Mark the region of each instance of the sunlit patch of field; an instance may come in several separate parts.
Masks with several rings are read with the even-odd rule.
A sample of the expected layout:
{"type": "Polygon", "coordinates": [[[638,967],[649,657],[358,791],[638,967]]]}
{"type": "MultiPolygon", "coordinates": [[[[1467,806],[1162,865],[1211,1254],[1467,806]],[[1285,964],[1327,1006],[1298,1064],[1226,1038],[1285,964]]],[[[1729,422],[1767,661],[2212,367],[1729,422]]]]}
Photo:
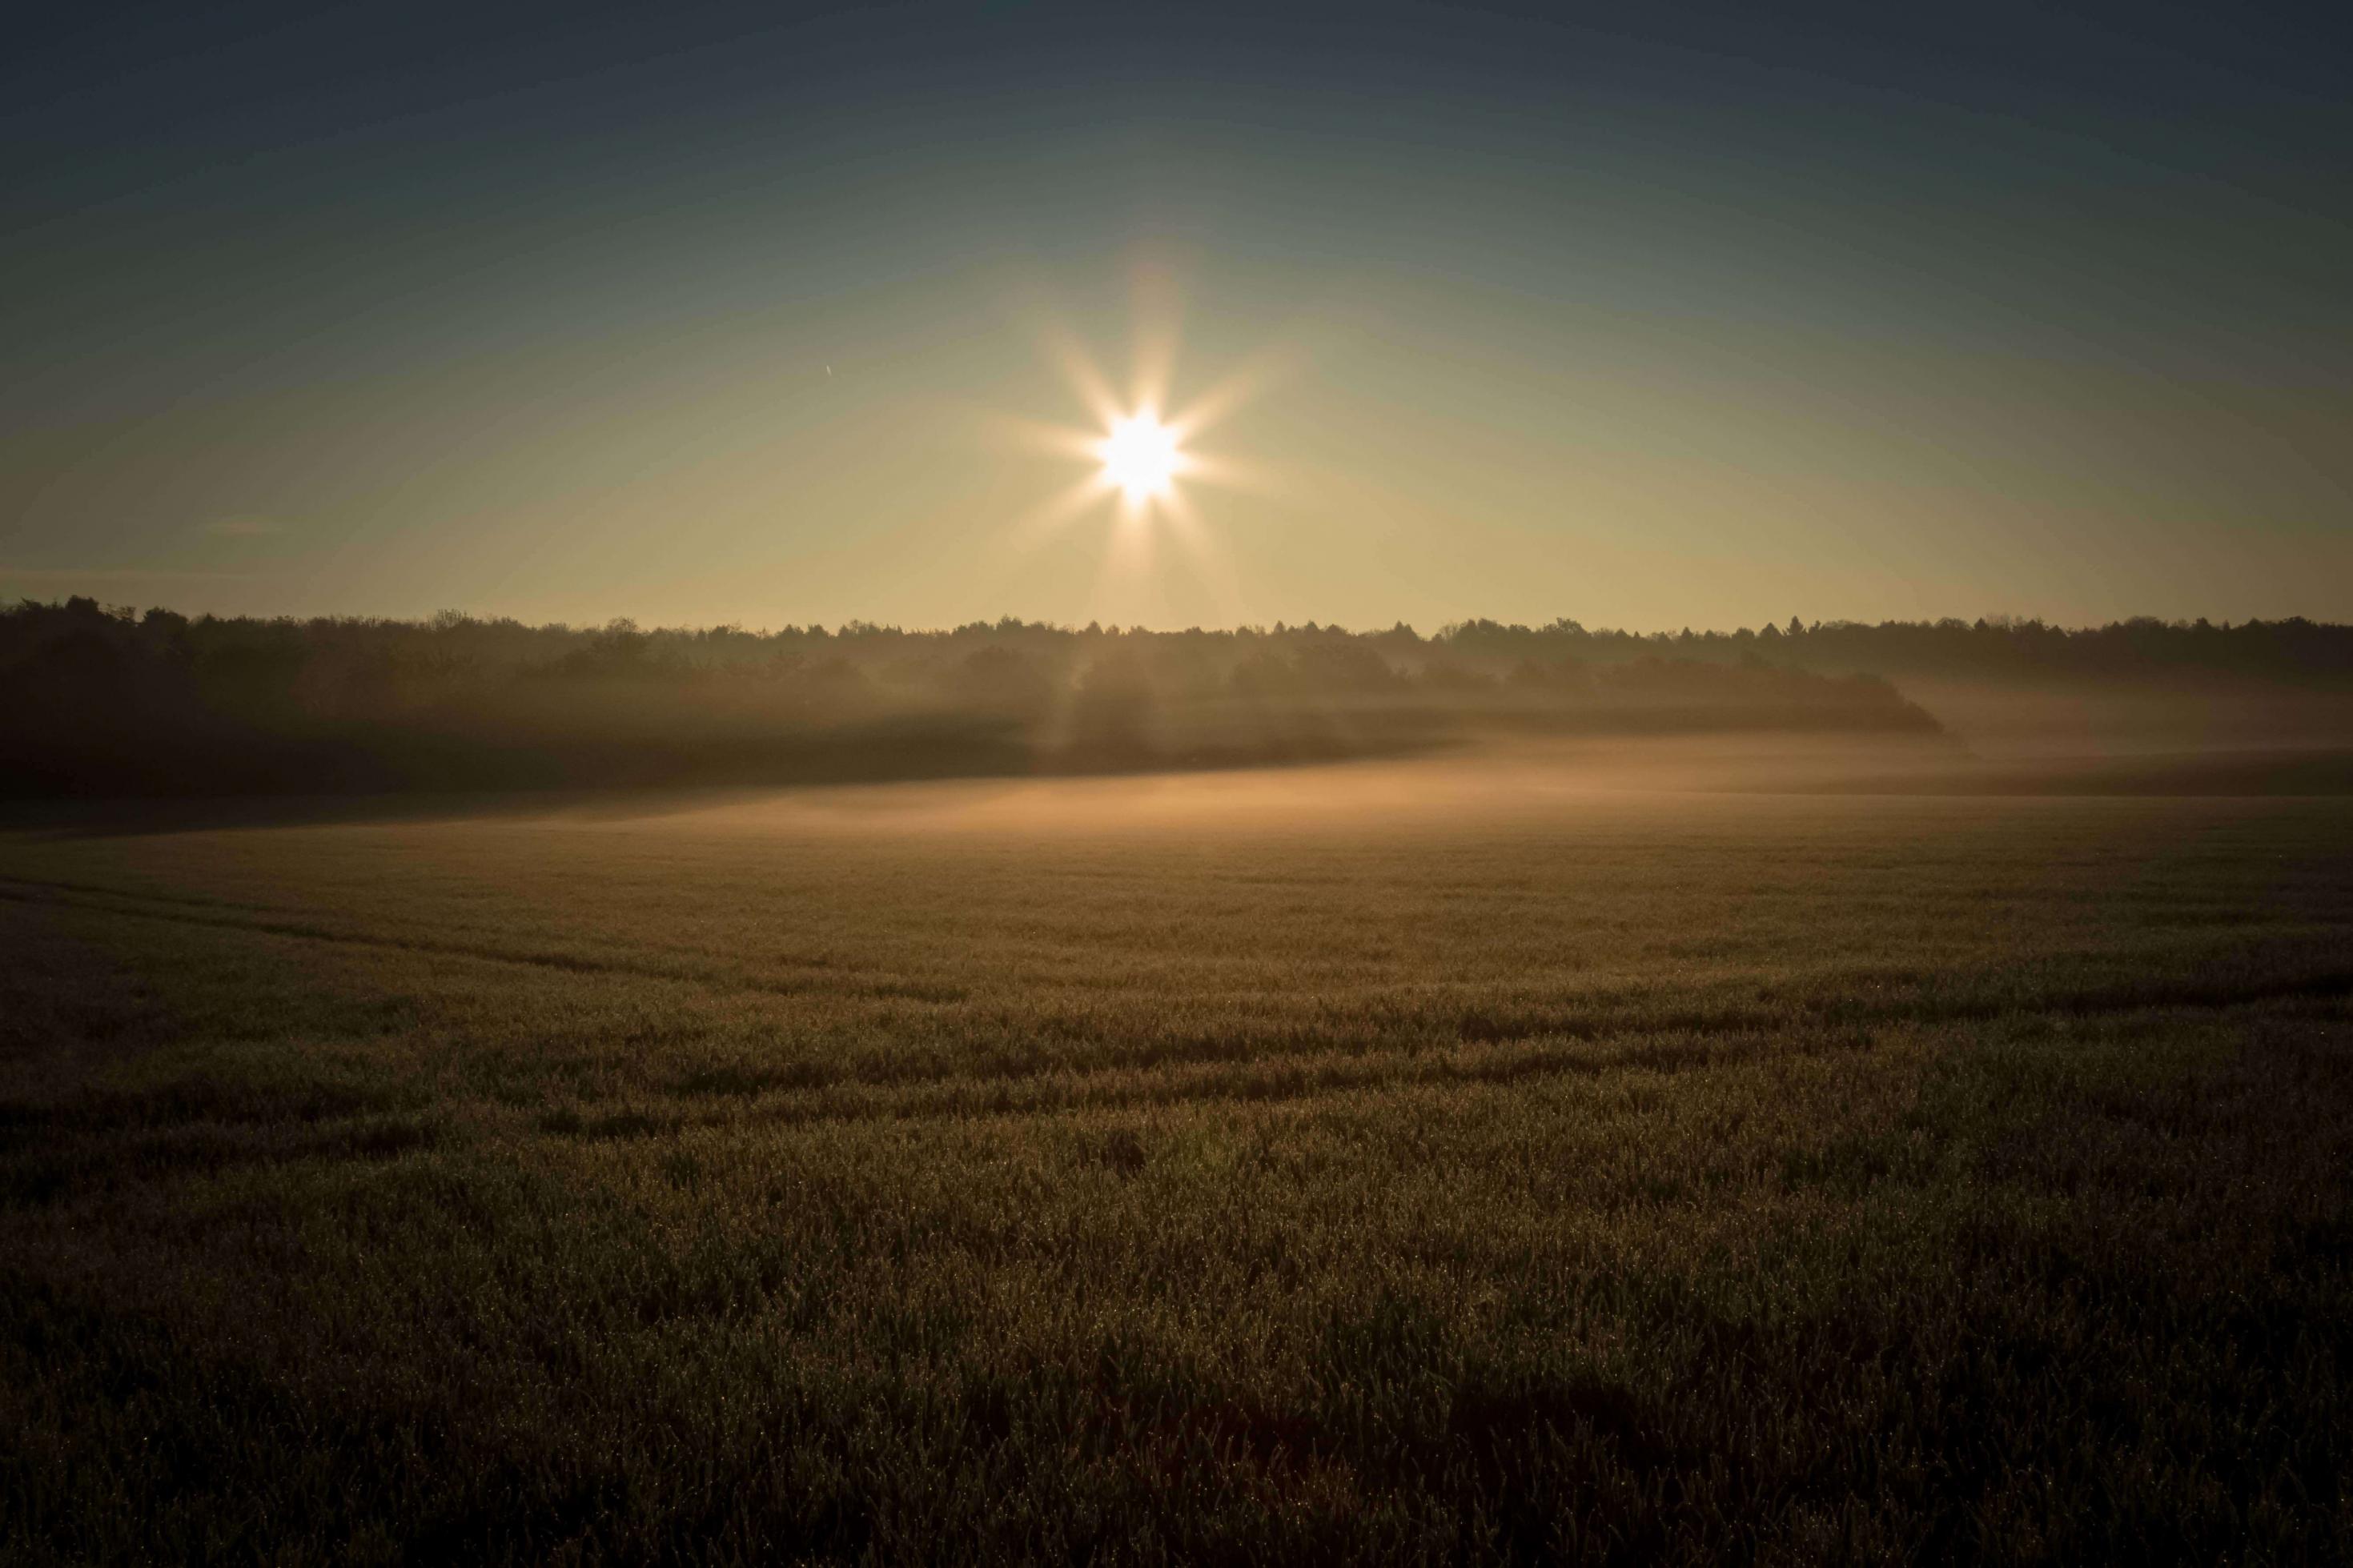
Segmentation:
{"type": "Polygon", "coordinates": [[[1167,778],[909,786],[503,809],[501,815],[0,839],[0,1555],[373,1560],[847,1557],[2343,1560],[2353,1533],[2353,819],[2341,800],[1686,794],[1537,771],[1432,763],[1167,778]]]}

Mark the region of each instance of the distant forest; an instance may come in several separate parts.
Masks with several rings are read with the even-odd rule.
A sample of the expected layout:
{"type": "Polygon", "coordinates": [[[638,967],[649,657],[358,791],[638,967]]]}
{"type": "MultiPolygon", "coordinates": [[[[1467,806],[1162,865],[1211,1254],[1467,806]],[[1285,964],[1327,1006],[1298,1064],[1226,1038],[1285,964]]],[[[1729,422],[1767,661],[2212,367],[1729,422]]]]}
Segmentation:
{"type": "Polygon", "coordinates": [[[2024,621],[1847,624],[1668,636],[1466,621],[1426,638],[1406,626],[1366,633],[1314,625],[1169,632],[1004,621],[918,633],[854,622],[834,628],[645,630],[626,620],[590,629],[444,613],[427,620],[196,618],[76,599],[0,610],[0,791],[21,796],[559,786],[675,782],[747,783],[1240,764],[1430,750],[1484,733],[1593,735],[1739,731],[1935,732],[1936,721],[1889,683],[1888,675],[2019,680],[2221,680],[2353,687],[2353,627],[2295,620],[2223,626],[2137,621],[2076,632],[2024,621]]]}

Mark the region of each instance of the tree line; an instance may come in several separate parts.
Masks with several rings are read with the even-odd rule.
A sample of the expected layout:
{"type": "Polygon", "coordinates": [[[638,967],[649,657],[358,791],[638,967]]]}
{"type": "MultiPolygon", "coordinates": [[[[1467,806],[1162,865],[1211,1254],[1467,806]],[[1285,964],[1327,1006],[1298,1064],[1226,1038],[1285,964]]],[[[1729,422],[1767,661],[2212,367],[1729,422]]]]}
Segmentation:
{"type": "Polygon", "coordinates": [[[2232,623],[2137,617],[2091,627],[2071,628],[2010,616],[1960,620],[1804,623],[1794,616],[1787,625],[1721,631],[1640,634],[1615,630],[1591,630],[1566,618],[1537,627],[1476,619],[1448,626],[1433,639],[1452,652],[1497,658],[1549,656],[1612,660],[1671,651],[1676,656],[1725,661],[1754,654],[1790,668],[1828,674],[1867,670],[1888,676],[2023,681],[2225,679],[2353,688],[2353,626],[2298,617],[2232,623]]]}
{"type": "Polygon", "coordinates": [[[0,610],[0,790],[21,796],[553,786],[665,782],[762,782],[1251,763],[1425,750],[1490,731],[1599,734],[1740,730],[1934,731],[1936,721],[1876,675],[1810,670],[1749,640],[1742,647],[1470,622],[1425,639],[1406,626],[1363,634],[1318,626],[1164,632],[1006,620],[915,632],[853,621],[839,627],[646,629],[622,619],[592,629],[446,613],[423,620],[191,616],[76,599],[0,610]]]}

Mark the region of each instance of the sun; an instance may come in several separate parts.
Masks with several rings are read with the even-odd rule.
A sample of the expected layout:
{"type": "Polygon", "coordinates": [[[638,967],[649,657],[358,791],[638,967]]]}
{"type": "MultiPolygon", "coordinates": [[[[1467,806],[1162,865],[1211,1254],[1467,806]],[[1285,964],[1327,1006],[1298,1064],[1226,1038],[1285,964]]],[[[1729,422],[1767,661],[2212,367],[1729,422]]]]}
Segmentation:
{"type": "Polygon", "coordinates": [[[1175,428],[1163,424],[1153,411],[1148,409],[1112,420],[1109,435],[1097,446],[1105,481],[1120,489],[1131,504],[1171,495],[1175,478],[1185,464],[1175,428]]]}
{"type": "Polygon", "coordinates": [[[1159,539],[1171,541],[1187,554],[1205,580],[1217,579],[1219,597],[1240,603],[1213,533],[1192,492],[1197,485],[1216,490],[1280,493],[1276,480],[1251,461],[1195,444],[1293,367],[1299,351],[1281,342],[1262,348],[1182,403],[1169,402],[1176,345],[1173,323],[1147,321],[1138,327],[1131,384],[1115,389],[1079,337],[1049,318],[1039,327],[1041,357],[1058,370],[1090,417],[1079,424],[1050,423],[1008,415],[986,416],[993,428],[1014,444],[1066,461],[1083,462],[1089,471],[1024,510],[1008,524],[1016,549],[1029,550],[1110,502],[1111,547],[1102,557],[1106,576],[1144,571],[1159,539]]]}

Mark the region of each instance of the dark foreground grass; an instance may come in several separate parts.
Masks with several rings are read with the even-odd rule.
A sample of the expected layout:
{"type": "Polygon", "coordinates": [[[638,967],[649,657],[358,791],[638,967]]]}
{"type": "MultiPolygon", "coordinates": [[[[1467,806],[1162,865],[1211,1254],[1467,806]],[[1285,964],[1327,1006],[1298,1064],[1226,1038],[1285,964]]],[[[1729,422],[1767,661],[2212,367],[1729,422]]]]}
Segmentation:
{"type": "Polygon", "coordinates": [[[2353,1551],[2353,825],[2340,802],[1508,796],[1341,775],[828,796],[648,819],[406,823],[0,842],[0,1552],[16,1560],[1280,1559],[2345,1561],[2353,1551]]]}

